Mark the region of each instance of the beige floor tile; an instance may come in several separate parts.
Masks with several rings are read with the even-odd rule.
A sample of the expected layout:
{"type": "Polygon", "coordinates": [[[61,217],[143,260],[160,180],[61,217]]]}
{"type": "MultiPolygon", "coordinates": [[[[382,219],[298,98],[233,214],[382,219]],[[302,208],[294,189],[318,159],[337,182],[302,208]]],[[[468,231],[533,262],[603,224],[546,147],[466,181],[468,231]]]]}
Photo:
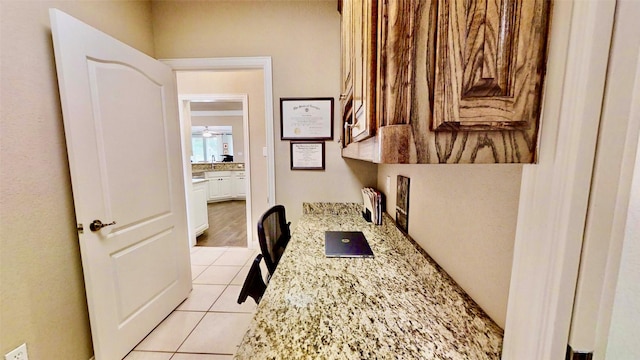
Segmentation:
{"type": "Polygon", "coordinates": [[[204,265],[193,265],[191,266],[192,276],[192,280],[194,279],[202,273],[208,266],[204,265]]]}
{"type": "Polygon", "coordinates": [[[233,279],[230,283],[230,284],[235,285],[242,285],[244,282],[248,272],[250,268],[250,266],[245,266],[241,268],[239,272],[233,279]]]}
{"type": "Polygon", "coordinates": [[[196,326],[206,313],[200,312],[174,311],[147,336],[141,343],[136,346],[135,350],[160,351],[175,351],[196,326]]]}
{"type": "Polygon", "coordinates": [[[227,265],[241,266],[246,264],[252,257],[255,258],[253,249],[242,249],[240,250],[229,250],[224,253],[220,257],[216,259],[213,265],[227,265]]]}
{"type": "MultiPolygon", "coordinates": [[[[247,265],[243,266],[238,274],[234,278],[229,284],[236,285],[243,285],[251,265],[251,261],[249,261],[247,265]]],[[[260,265],[261,274],[264,282],[268,285],[269,275],[268,270],[264,261],[265,260],[261,260],[260,265]]]]}
{"type": "Polygon", "coordinates": [[[172,352],[155,352],[137,351],[133,351],[127,355],[123,360],[168,360],[172,358],[173,354],[172,352]]]}
{"type": "Polygon", "coordinates": [[[230,283],[240,270],[242,266],[210,266],[192,281],[195,284],[218,284],[225,285],[230,283]]]}
{"type": "Polygon", "coordinates": [[[227,355],[205,354],[184,354],[176,353],[170,360],[229,360],[233,359],[233,355],[227,355]]]}
{"type": "Polygon", "coordinates": [[[253,298],[249,297],[247,299],[243,304],[237,304],[237,300],[242,286],[234,285],[229,285],[222,294],[216,301],[210,309],[210,311],[221,312],[251,313],[255,312],[257,306],[253,298]]]}
{"type": "Polygon", "coordinates": [[[197,353],[224,354],[233,355],[247,330],[253,315],[240,313],[207,313],[202,320],[180,347],[178,352],[197,353]]]}
{"type": "Polygon", "coordinates": [[[223,292],[227,285],[214,285],[194,284],[191,292],[188,297],[176,310],[193,311],[207,311],[223,292]]]}
{"type": "Polygon", "coordinates": [[[216,260],[224,253],[226,252],[226,249],[222,248],[206,247],[202,247],[197,251],[191,254],[191,265],[211,265],[216,260]]]}

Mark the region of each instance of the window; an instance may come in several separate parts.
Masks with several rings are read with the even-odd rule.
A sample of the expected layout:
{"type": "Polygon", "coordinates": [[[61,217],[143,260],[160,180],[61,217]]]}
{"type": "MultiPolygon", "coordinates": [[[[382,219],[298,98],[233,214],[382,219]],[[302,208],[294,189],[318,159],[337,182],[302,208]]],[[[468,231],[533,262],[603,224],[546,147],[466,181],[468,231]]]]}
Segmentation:
{"type": "Polygon", "coordinates": [[[198,162],[218,162],[222,161],[223,157],[222,155],[233,155],[233,140],[231,134],[215,134],[209,137],[205,137],[200,134],[192,134],[192,151],[191,162],[195,163],[198,162]]]}

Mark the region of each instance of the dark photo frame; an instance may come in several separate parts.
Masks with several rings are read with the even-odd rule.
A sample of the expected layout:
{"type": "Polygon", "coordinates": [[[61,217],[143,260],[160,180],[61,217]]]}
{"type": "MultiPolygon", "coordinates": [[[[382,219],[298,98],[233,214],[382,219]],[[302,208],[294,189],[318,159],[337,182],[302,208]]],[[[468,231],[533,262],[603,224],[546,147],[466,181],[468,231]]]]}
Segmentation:
{"type": "Polygon", "coordinates": [[[397,179],[397,185],[396,208],[396,223],[398,228],[405,233],[408,233],[409,216],[409,199],[410,179],[407,177],[398,174],[397,179]]]}
{"type": "Polygon", "coordinates": [[[291,170],[325,170],[325,145],[324,141],[313,141],[315,142],[306,141],[304,142],[290,142],[290,160],[291,170]]]}

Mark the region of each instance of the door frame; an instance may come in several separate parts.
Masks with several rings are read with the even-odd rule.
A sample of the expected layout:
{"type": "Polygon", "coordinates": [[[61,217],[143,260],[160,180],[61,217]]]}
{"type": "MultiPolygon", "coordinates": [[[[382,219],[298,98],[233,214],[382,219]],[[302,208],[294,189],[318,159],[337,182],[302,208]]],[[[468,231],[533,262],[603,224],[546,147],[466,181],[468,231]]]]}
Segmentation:
{"type": "MultiPolygon", "coordinates": [[[[178,93],[180,120],[182,132],[183,145],[183,149],[185,185],[187,186],[187,193],[189,193],[189,188],[192,175],[192,169],[190,161],[191,141],[191,129],[192,125],[191,116],[185,116],[184,106],[192,101],[229,102],[242,102],[243,133],[244,139],[243,146],[246,180],[245,185],[246,203],[245,208],[247,239],[247,247],[251,249],[253,236],[252,232],[251,211],[251,172],[249,132],[248,99],[248,94],[182,94],[178,93]]],[[[196,235],[193,230],[191,211],[191,198],[187,195],[187,207],[189,227],[189,243],[191,248],[196,245],[196,235]]]]}
{"type": "Polygon", "coordinates": [[[263,70],[264,86],[266,144],[266,153],[262,153],[267,159],[267,192],[268,196],[267,201],[268,207],[275,205],[275,163],[273,109],[273,88],[272,65],[271,57],[267,56],[261,57],[239,57],[217,58],[188,58],[162,59],[158,60],[169,66],[175,71],[207,71],[230,70],[257,69],[263,70]]]}
{"type": "Polygon", "coordinates": [[[564,359],[566,353],[589,199],[596,147],[596,142],[600,121],[614,20],[616,1],[554,1],[549,45],[549,54],[540,134],[538,164],[523,165],[520,197],[502,359],[564,359]]]}

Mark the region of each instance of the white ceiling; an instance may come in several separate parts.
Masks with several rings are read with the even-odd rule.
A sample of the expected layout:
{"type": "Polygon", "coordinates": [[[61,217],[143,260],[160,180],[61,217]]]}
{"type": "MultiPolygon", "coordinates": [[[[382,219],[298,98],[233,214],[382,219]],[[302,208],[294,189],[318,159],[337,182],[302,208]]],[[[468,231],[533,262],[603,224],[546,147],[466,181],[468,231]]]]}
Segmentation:
{"type": "MultiPolygon", "coordinates": [[[[223,134],[232,134],[232,127],[230,126],[207,126],[208,130],[214,133],[214,134],[218,133],[223,134]]],[[[205,130],[205,126],[192,126],[192,131],[190,132],[194,135],[201,135],[203,130],[205,130]]]]}

